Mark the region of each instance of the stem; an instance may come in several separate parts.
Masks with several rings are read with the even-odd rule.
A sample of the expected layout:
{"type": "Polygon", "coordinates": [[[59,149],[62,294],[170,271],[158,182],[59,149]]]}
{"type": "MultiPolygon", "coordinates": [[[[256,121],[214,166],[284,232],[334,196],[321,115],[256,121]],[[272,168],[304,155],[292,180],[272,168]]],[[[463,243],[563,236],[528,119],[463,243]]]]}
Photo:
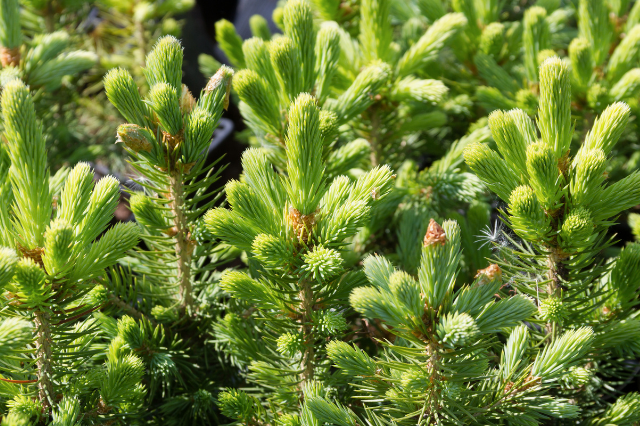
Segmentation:
{"type": "MultiPolygon", "coordinates": [[[[108,298],[111,303],[118,307],[122,310],[127,314],[137,319],[144,319],[145,315],[129,304],[124,301],[120,298],[109,292],[108,298]]],[[[155,322],[151,319],[148,319],[153,323],[155,322]]]]}
{"type": "Polygon", "coordinates": [[[49,314],[38,310],[35,314],[34,322],[36,329],[37,337],[35,342],[36,350],[36,360],[38,384],[38,397],[46,413],[50,411],[53,398],[53,387],[51,379],[52,373],[52,362],[51,358],[52,354],[52,339],[49,320],[50,320],[49,314]]]}
{"type": "Polygon", "coordinates": [[[145,68],[145,60],[147,45],[144,26],[141,22],[135,22],[135,35],[139,48],[138,60],[141,66],[145,68]]]}
{"type": "MultiPolygon", "coordinates": [[[[562,298],[562,288],[561,281],[566,279],[565,275],[566,271],[558,254],[558,248],[552,247],[547,259],[547,277],[550,281],[547,287],[547,293],[558,298],[562,298]]],[[[557,324],[554,320],[546,324],[546,331],[551,334],[551,343],[555,341],[556,337],[560,331],[560,324],[557,324]]]]}
{"type": "Polygon", "coordinates": [[[437,410],[438,404],[438,391],[435,385],[441,382],[442,378],[439,374],[439,363],[440,357],[437,346],[434,342],[430,341],[426,348],[426,352],[429,358],[427,361],[427,370],[430,374],[429,380],[431,384],[429,391],[429,416],[431,417],[434,411],[437,410]]]}
{"type": "Polygon", "coordinates": [[[190,307],[193,304],[191,278],[191,269],[190,271],[192,249],[187,221],[184,211],[184,191],[182,179],[182,172],[179,170],[174,170],[169,178],[170,186],[170,192],[172,200],[171,205],[173,216],[174,227],[175,251],[176,252],[178,273],[177,277],[179,285],[182,308],[190,307]]]}
{"type": "Polygon", "coordinates": [[[312,327],[314,297],[311,285],[308,281],[304,280],[301,283],[302,289],[300,293],[300,296],[302,304],[302,328],[305,347],[302,362],[303,367],[302,376],[302,385],[312,380],[314,376],[314,339],[312,327]]]}
{"type": "Polygon", "coordinates": [[[45,26],[48,33],[50,33],[54,32],[55,28],[55,24],[54,7],[53,0],[48,0],[47,5],[45,13],[45,26]]]}
{"type": "Polygon", "coordinates": [[[559,259],[556,252],[555,248],[552,248],[552,252],[548,255],[547,262],[547,277],[550,281],[547,287],[547,293],[551,295],[555,295],[559,296],[560,284],[560,271],[559,259]]]}

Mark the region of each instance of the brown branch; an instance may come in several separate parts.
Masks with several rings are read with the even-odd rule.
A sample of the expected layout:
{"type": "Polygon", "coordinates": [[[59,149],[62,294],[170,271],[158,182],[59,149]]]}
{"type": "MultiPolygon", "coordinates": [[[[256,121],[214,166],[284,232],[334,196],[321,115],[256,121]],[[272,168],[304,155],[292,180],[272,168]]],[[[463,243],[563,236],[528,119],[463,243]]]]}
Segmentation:
{"type": "Polygon", "coordinates": [[[82,317],[96,310],[101,308],[103,305],[99,305],[99,306],[94,307],[86,311],[84,311],[71,317],[54,324],[55,325],[59,325],[73,321],[82,317]]]}
{"type": "Polygon", "coordinates": [[[37,383],[38,380],[37,379],[29,380],[14,380],[2,378],[0,378],[0,381],[17,384],[22,384],[37,383]]]}
{"type": "Polygon", "coordinates": [[[45,411],[48,412],[51,408],[51,404],[53,392],[53,384],[51,380],[52,374],[52,339],[49,321],[50,319],[49,314],[41,311],[36,311],[34,321],[37,335],[35,343],[36,349],[36,357],[38,392],[38,397],[45,411]]]}

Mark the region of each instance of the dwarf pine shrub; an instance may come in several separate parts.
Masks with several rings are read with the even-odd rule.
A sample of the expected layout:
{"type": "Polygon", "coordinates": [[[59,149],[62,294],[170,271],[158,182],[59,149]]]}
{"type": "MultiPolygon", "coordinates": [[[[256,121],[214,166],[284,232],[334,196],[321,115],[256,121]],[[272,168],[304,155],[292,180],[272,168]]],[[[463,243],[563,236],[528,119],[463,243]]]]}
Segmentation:
{"type": "Polygon", "coordinates": [[[640,5],[626,1],[539,1],[526,7],[516,2],[454,0],[292,0],[280,2],[272,17],[283,34],[272,34],[264,17],[250,18],[251,39],[242,40],[229,20],[216,23],[216,37],[230,64],[200,56],[208,81],[199,96],[183,83],[184,56],[175,14],[190,9],[193,1],[1,1],[0,6],[0,115],[0,421],[3,426],[154,425],[346,426],[369,425],[637,425],[640,421],[640,394],[633,388],[640,354],[640,321],[637,314],[640,277],[640,244],[620,244],[612,231],[625,221],[640,239],[639,215],[626,212],[640,204],[640,178],[636,169],[637,47],[640,5]],[[248,142],[239,178],[220,183],[224,161],[207,153],[219,120],[233,101],[246,125],[239,138],[248,142]],[[116,154],[135,184],[125,189],[111,175],[97,180],[88,163],[73,164],[86,150],[116,154]],[[125,197],[136,221],[114,224],[113,213],[125,197]],[[95,142],[88,147],[68,146],[64,129],[86,136],[95,142]],[[47,161],[47,145],[55,158],[64,149],[74,151],[67,168],[47,161]],[[84,16],[98,13],[101,31],[88,30],[84,16]]]}

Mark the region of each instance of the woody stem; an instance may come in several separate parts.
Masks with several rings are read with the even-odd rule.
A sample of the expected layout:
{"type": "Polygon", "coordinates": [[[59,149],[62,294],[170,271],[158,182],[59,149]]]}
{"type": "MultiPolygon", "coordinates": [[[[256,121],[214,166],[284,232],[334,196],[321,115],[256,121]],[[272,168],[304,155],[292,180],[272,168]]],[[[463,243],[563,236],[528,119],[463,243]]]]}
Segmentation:
{"type": "Polygon", "coordinates": [[[35,342],[36,352],[36,360],[38,387],[38,397],[46,413],[50,411],[53,398],[52,369],[52,339],[50,327],[50,318],[49,314],[38,310],[35,314],[34,322],[36,329],[36,338],[35,342]]]}
{"type": "Polygon", "coordinates": [[[184,193],[184,189],[182,179],[182,172],[179,170],[174,170],[171,174],[169,179],[174,228],[175,233],[174,238],[178,272],[177,276],[179,287],[182,308],[190,307],[193,303],[191,276],[191,244],[187,219],[184,210],[185,206],[184,193]]]}

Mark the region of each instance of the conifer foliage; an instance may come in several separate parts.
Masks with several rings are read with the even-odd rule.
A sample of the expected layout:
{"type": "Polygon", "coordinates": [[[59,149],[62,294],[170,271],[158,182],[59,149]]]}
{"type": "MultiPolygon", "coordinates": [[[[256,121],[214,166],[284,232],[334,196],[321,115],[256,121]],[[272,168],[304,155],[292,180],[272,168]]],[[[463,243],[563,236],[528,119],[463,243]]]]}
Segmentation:
{"type": "MultiPolygon", "coordinates": [[[[233,65],[241,69],[234,80],[233,88],[240,100],[239,108],[253,135],[252,145],[261,147],[278,167],[286,168],[283,148],[289,119],[286,113],[290,101],[303,92],[312,92],[323,109],[323,133],[327,135],[323,156],[327,161],[327,174],[331,176],[346,175],[352,177],[379,164],[386,164],[398,171],[397,187],[387,199],[374,208],[370,221],[353,240],[357,257],[382,247],[397,247],[401,262],[410,270],[415,270],[419,256],[415,248],[425,231],[430,216],[444,216],[473,202],[471,220],[461,222],[474,233],[488,223],[488,207],[477,200],[481,192],[478,180],[460,168],[464,146],[474,141],[486,141],[490,136],[487,127],[480,123],[455,142],[442,141],[449,149],[436,148],[446,154],[427,169],[419,170],[420,154],[429,143],[426,132],[445,126],[447,118],[443,104],[449,90],[442,81],[424,76],[420,70],[432,64],[440,53],[467,23],[460,13],[447,14],[417,36],[412,44],[395,36],[390,13],[393,2],[389,0],[365,0],[359,6],[359,32],[357,38],[319,12],[320,4],[296,0],[287,2],[281,10],[283,36],[271,36],[254,24],[254,37],[243,42],[229,21],[216,22],[217,39],[233,65]],[[322,18],[319,25],[313,23],[318,14],[322,18]]],[[[485,263],[481,255],[476,259],[469,255],[465,266],[470,270],[485,263]]]]}
{"type": "MultiPolygon", "coordinates": [[[[48,150],[48,157],[60,162],[64,154],[75,153],[64,144],[70,140],[69,127],[78,122],[75,116],[75,106],[71,101],[75,95],[74,91],[77,87],[71,81],[70,76],[75,83],[91,68],[98,62],[98,57],[95,53],[79,48],[74,42],[73,35],[65,31],[40,31],[35,34],[23,27],[31,24],[19,0],[7,0],[0,3],[0,87],[15,79],[20,79],[30,86],[33,93],[33,100],[39,119],[44,123],[44,134],[48,150]]],[[[56,171],[61,165],[54,163],[51,167],[56,171]]]]}
{"type": "Polygon", "coordinates": [[[325,174],[327,166],[323,159],[322,111],[311,95],[303,93],[293,101],[288,111],[289,123],[286,136],[287,173],[277,173],[261,150],[249,149],[243,156],[244,178],[227,183],[226,192],[231,209],[217,208],[207,214],[205,221],[212,235],[248,253],[250,269],[246,272],[226,271],[219,284],[245,311],[240,314],[226,314],[218,329],[225,349],[235,358],[238,365],[248,368],[248,382],[257,385],[256,392],[244,393],[233,390],[222,393],[219,399],[222,412],[244,424],[280,423],[293,424],[312,415],[300,405],[319,384],[334,381],[323,343],[329,338],[341,338],[347,330],[347,300],[350,290],[364,282],[361,273],[347,269],[344,264],[347,239],[355,234],[367,221],[371,206],[386,196],[392,185],[392,174],[387,166],[376,167],[353,182],[343,175],[329,180],[325,174]]]}
{"type": "MultiPolygon", "coordinates": [[[[250,18],[252,38],[243,41],[229,21],[216,22],[217,39],[231,66],[203,57],[200,64],[210,78],[197,98],[183,82],[183,46],[175,36],[157,34],[180,29],[170,14],[192,7],[192,0],[152,2],[102,0],[98,11],[114,11],[93,42],[109,41],[109,26],[122,17],[123,50],[136,53],[118,63],[138,65],[108,70],[94,100],[118,111],[124,120],[87,136],[99,141],[108,132],[116,141],[109,150],[125,151],[132,183],[125,190],[112,175],[96,180],[89,164],[48,165],[46,144],[58,150],[57,129],[70,129],[87,118],[70,99],[86,99],[77,90],[90,80],[69,80],[95,64],[96,56],[72,47],[92,44],[79,34],[56,30],[55,16],[79,20],[91,1],[0,0],[0,117],[0,423],[4,426],[152,425],[340,426],[463,425],[530,426],[540,425],[635,426],[640,425],[640,394],[634,386],[640,367],[640,242],[619,243],[611,229],[640,203],[637,139],[639,76],[640,2],[583,0],[535,2],[456,0],[282,0],[273,17],[283,34],[272,34],[264,17],[250,18]],[[242,154],[240,178],[219,184],[224,166],[208,152],[220,119],[231,101],[238,103],[250,147],[242,154]],[[136,220],[113,225],[113,213],[125,197],[136,220]],[[46,23],[47,35],[32,30],[36,23],[46,23]]],[[[101,62],[105,66],[119,49],[107,42],[101,62]]],[[[627,216],[636,239],[640,239],[640,215],[627,216]]]]}
{"type": "Polygon", "coordinates": [[[104,79],[107,96],[128,122],[117,127],[118,142],[123,143],[131,157],[131,165],[140,176],[137,180],[143,190],[131,194],[130,205],[138,223],[145,246],[138,248],[128,261],[135,275],[122,273],[108,284],[110,300],[128,315],[117,320],[118,337],[122,338],[132,353],[143,351],[146,371],[152,387],[152,406],[159,405],[159,413],[151,413],[154,421],[176,424],[208,424],[215,418],[213,407],[213,381],[220,373],[218,363],[211,360],[212,319],[216,316],[219,301],[214,282],[219,277],[214,272],[226,252],[208,240],[201,216],[217,201],[215,185],[221,169],[216,162],[206,163],[208,148],[221,115],[227,106],[233,70],[223,66],[210,80],[197,101],[182,81],[183,46],[173,36],[166,36],[159,40],[147,57],[144,71],[150,90],[146,99],[142,99],[130,73],[120,68],[111,70],[104,79]],[[145,300],[139,300],[139,293],[146,293],[145,300]]]}
{"type": "Polygon", "coordinates": [[[0,63],[2,67],[0,74],[0,83],[4,84],[13,78],[21,78],[35,89],[41,87],[48,91],[56,90],[61,87],[63,77],[76,75],[92,67],[98,59],[96,55],[88,51],[76,50],[70,50],[70,36],[67,32],[59,31],[40,34],[28,43],[22,31],[20,11],[20,5],[18,0],[4,0],[0,6],[0,63]]]}
{"type": "MultiPolygon", "coordinates": [[[[379,357],[373,358],[358,348],[343,342],[330,342],[327,347],[331,359],[339,369],[351,377],[357,391],[356,395],[367,407],[366,416],[370,424],[479,424],[509,420],[515,424],[535,424],[547,418],[574,418],[579,410],[566,399],[553,397],[550,393],[561,371],[579,362],[593,338],[591,329],[583,328],[567,332],[547,351],[539,355],[532,364],[530,331],[521,323],[537,311],[534,300],[523,294],[510,295],[504,289],[502,271],[496,263],[479,272],[473,284],[454,289],[460,258],[460,229],[456,222],[449,220],[440,225],[432,220],[424,239],[417,279],[403,271],[397,270],[386,258],[373,256],[364,261],[364,271],[371,285],[355,289],[350,296],[351,305],[366,317],[380,320],[395,337],[395,341],[380,342],[382,349],[379,357]]],[[[307,407],[322,420],[341,425],[357,424],[357,417],[349,409],[324,398],[315,398],[307,402],[307,407]]]]}
{"type": "MultiPolygon", "coordinates": [[[[624,248],[611,265],[604,266],[596,254],[612,243],[606,234],[614,216],[640,202],[640,176],[637,171],[613,184],[606,184],[606,162],[629,119],[629,107],[623,103],[615,103],[607,107],[595,121],[585,140],[573,156],[570,147],[573,130],[571,115],[571,75],[567,64],[554,56],[541,64],[539,76],[541,101],[537,122],[540,138],[532,121],[520,110],[493,112],[489,119],[491,130],[499,152],[494,151],[486,145],[476,144],[469,146],[465,152],[465,159],[471,168],[506,204],[504,219],[522,241],[504,246],[500,252],[501,261],[515,290],[538,300],[537,326],[531,329],[544,348],[542,355],[548,354],[568,334],[588,325],[594,337],[581,343],[583,360],[574,370],[565,370],[558,393],[571,397],[582,409],[581,418],[601,419],[602,402],[596,395],[603,383],[595,377],[596,373],[610,378],[625,374],[624,359],[638,355],[637,338],[640,333],[640,323],[628,308],[637,304],[638,282],[638,247],[634,244],[624,248]]],[[[640,397],[635,393],[615,404],[636,404],[640,397]]]]}
{"type": "Polygon", "coordinates": [[[289,102],[302,92],[313,92],[324,109],[336,113],[338,124],[349,123],[351,128],[342,136],[351,139],[338,141],[333,159],[355,166],[359,162],[348,159],[355,154],[364,152],[371,165],[388,164],[395,167],[412,154],[413,145],[421,141],[409,135],[443,125],[446,120],[445,114],[435,106],[443,100],[449,89],[439,80],[420,78],[415,72],[435,60],[438,54],[467,22],[462,14],[448,14],[426,31],[413,46],[403,45],[402,50],[394,40],[390,11],[392,2],[388,0],[364,0],[360,6],[360,33],[358,38],[353,37],[333,21],[324,18],[317,32],[314,26],[314,12],[319,12],[308,1],[288,1],[281,11],[284,37],[268,37],[256,28],[253,38],[242,42],[231,23],[223,20],[216,24],[216,37],[221,40],[220,45],[235,66],[253,71],[241,71],[234,86],[241,100],[250,107],[250,111],[243,111],[245,119],[263,144],[262,135],[266,134],[278,140],[284,126],[278,124],[289,102]],[[264,91],[261,100],[271,99],[271,110],[262,112],[265,105],[257,105],[257,89],[264,91]],[[266,120],[275,121],[271,125],[259,123],[266,120]],[[250,81],[255,89],[250,92],[247,85],[250,81]],[[280,112],[275,107],[280,97],[280,112]],[[263,80],[261,84],[255,82],[260,76],[263,80]]]}
{"type": "Polygon", "coordinates": [[[92,172],[87,164],[79,163],[65,176],[50,177],[46,162],[45,144],[28,87],[18,79],[4,86],[1,105],[6,144],[0,145],[0,156],[2,176],[0,220],[2,224],[0,256],[0,288],[2,292],[0,334],[0,397],[7,414],[2,424],[24,424],[41,421],[62,425],[73,425],[82,418],[92,421],[106,421],[140,409],[147,390],[141,381],[144,370],[141,359],[136,354],[124,354],[122,341],[108,339],[101,331],[98,322],[88,315],[105,304],[104,289],[98,283],[107,268],[113,265],[138,243],[139,233],[134,223],[121,223],[107,229],[119,198],[119,182],[112,177],[105,177],[94,185],[92,172]]]}

